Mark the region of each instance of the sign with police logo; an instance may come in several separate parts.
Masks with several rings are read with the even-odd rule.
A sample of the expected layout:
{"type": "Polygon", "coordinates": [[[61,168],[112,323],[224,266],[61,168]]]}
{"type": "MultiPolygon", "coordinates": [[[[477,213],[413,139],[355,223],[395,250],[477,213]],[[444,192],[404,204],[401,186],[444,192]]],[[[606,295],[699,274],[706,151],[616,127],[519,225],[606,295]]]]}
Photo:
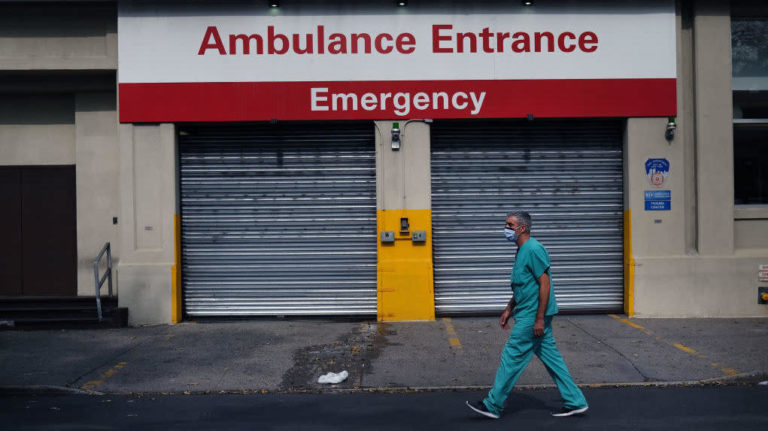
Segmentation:
{"type": "Polygon", "coordinates": [[[646,173],[649,183],[653,186],[661,188],[665,183],[669,175],[670,169],[670,164],[668,160],[663,158],[649,158],[645,164],[646,173]]]}

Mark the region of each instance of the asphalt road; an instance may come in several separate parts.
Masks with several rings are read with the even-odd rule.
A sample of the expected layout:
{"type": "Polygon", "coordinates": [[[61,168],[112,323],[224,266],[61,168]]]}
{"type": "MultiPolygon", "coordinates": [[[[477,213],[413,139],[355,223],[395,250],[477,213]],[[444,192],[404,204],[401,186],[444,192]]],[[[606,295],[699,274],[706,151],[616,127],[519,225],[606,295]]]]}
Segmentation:
{"type": "Polygon", "coordinates": [[[591,408],[584,417],[551,418],[548,411],[559,408],[559,394],[554,390],[515,391],[511,396],[506,414],[496,421],[477,416],[463,405],[464,401],[482,396],[480,392],[366,393],[224,395],[178,395],[98,396],[82,395],[48,396],[39,395],[5,396],[0,399],[0,428],[16,430],[110,430],[116,429],[199,430],[342,430],[378,429],[389,430],[478,430],[501,429],[571,430],[594,429],[629,430],[768,430],[768,386],[635,387],[590,389],[585,391],[591,408]]]}

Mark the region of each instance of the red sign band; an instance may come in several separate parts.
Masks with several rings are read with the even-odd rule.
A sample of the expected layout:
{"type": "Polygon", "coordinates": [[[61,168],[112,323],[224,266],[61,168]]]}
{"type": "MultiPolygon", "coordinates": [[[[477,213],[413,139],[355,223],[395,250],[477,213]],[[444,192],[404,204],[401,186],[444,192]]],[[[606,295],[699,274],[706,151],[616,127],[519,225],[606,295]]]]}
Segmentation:
{"type": "Polygon", "coordinates": [[[538,118],[593,117],[659,117],[676,115],[676,79],[557,79],[550,80],[397,81],[291,82],[175,83],[119,83],[120,121],[129,123],[158,122],[259,121],[276,120],[340,120],[418,118],[521,118],[531,115],[538,118]]]}

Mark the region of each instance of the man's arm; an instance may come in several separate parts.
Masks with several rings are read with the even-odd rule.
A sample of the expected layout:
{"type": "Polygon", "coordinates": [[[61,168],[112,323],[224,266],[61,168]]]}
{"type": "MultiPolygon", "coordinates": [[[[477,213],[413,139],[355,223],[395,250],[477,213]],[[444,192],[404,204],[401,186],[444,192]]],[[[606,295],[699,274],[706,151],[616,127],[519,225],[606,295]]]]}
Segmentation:
{"type": "Polygon", "coordinates": [[[537,338],[543,336],[545,327],[544,319],[550,295],[550,279],[546,271],[538,278],[539,290],[539,300],[535,323],[534,324],[534,334],[537,338]]]}
{"type": "Polygon", "coordinates": [[[509,329],[508,321],[511,316],[512,311],[516,304],[515,300],[513,295],[500,318],[500,325],[502,329],[509,329]]]}

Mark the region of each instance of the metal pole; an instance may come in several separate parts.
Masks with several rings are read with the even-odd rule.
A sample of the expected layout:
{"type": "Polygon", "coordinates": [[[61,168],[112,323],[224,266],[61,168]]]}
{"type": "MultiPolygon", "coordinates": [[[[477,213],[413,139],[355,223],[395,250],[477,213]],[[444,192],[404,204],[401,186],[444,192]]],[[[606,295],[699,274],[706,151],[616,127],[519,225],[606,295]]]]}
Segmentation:
{"type": "Polygon", "coordinates": [[[98,318],[100,323],[102,319],[102,310],[100,298],[100,293],[99,270],[98,266],[99,260],[97,259],[94,263],[95,290],[97,308],[98,318]]]}
{"type": "Polygon", "coordinates": [[[108,288],[109,296],[111,297],[113,296],[112,283],[112,268],[111,251],[111,247],[110,243],[107,243],[107,260],[108,282],[108,288]]]}

